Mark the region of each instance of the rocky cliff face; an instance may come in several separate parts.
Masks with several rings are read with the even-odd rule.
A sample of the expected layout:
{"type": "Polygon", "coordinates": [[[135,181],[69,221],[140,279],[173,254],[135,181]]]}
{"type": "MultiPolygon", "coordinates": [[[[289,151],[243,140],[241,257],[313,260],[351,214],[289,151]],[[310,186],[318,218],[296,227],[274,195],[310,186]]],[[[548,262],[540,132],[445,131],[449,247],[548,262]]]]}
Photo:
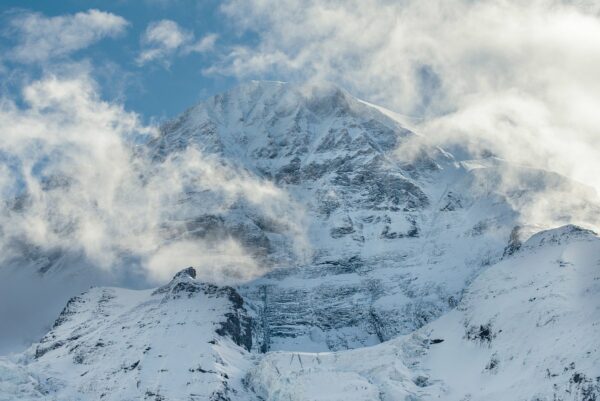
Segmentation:
{"type": "Polygon", "coordinates": [[[285,351],[262,353],[252,347],[252,323],[243,300],[233,288],[205,284],[194,279],[195,271],[191,268],[179,272],[170,283],[155,290],[136,291],[113,288],[97,288],[72,299],[57,320],[53,329],[38,343],[22,354],[0,359],[0,400],[108,399],[189,400],[268,400],[272,401],[361,400],[541,400],[594,401],[600,396],[600,351],[598,347],[600,312],[600,240],[595,233],[573,225],[537,233],[512,255],[490,267],[466,287],[463,298],[453,310],[412,332],[374,346],[334,352],[285,351]]]}
{"type": "Polygon", "coordinates": [[[486,270],[466,288],[464,297],[455,309],[411,334],[399,337],[373,347],[330,353],[282,352],[267,354],[251,372],[249,383],[256,393],[267,400],[434,400],[567,400],[590,401],[600,398],[600,350],[598,346],[600,313],[600,239],[593,233],[574,226],[541,232],[525,243],[522,250],[486,270]]]}

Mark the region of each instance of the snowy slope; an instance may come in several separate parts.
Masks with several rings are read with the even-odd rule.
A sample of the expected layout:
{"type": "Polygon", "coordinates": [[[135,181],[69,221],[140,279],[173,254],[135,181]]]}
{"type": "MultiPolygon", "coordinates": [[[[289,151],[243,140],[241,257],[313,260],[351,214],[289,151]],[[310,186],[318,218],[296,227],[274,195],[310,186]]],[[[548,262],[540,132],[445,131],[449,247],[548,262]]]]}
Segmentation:
{"type": "Polygon", "coordinates": [[[594,234],[573,225],[535,234],[517,253],[485,271],[469,286],[463,299],[456,309],[408,336],[398,338],[376,346],[355,350],[331,353],[303,353],[277,352],[267,355],[253,371],[251,382],[255,390],[267,400],[433,400],[597,400],[600,394],[600,239],[594,234]]]}
{"type": "Polygon", "coordinates": [[[373,346],[339,352],[270,352],[266,354],[250,353],[251,325],[241,300],[234,290],[202,284],[183,271],[168,286],[152,291],[133,291],[99,287],[72,300],[57,321],[56,327],[39,343],[22,355],[0,360],[0,399],[53,399],[250,400],[337,400],[341,401],[392,400],[596,400],[600,394],[600,240],[594,233],[575,226],[564,227],[535,234],[510,256],[488,269],[472,282],[458,306],[450,312],[410,334],[373,346]],[[223,319],[231,312],[237,319],[223,319]]]}
{"type": "Polygon", "coordinates": [[[100,399],[105,400],[207,400],[240,399],[243,392],[241,380],[248,365],[248,351],[251,347],[251,321],[246,312],[243,301],[234,289],[196,282],[194,269],[190,268],[177,274],[169,284],[155,290],[130,290],[115,288],[94,288],[81,295],[71,299],[55,323],[54,327],[44,338],[13,361],[1,360],[0,368],[0,400],[12,400],[20,393],[19,399],[80,400],[100,399]]]}

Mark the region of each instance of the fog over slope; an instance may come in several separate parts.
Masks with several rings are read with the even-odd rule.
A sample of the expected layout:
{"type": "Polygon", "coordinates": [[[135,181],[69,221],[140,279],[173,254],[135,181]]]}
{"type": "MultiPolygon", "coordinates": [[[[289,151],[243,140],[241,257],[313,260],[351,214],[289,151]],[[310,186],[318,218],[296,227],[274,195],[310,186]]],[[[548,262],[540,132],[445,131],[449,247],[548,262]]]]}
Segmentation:
{"type": "Polygon", "coordinates": [[[517,0],[438,0],[426,3],[417,0],[391,1],[386,0],[350,1],[326,0],[247,1],[231,0],[223,4],[223,10],[242,32],[256,35],[257,41],[230,49],[222,60],[206,71],[216,74],[231,74],[237,77],[274,77],[292,80],[316,79],[336,82],[360,97],[400,113],[424,135],[418,140],[446,147],[457,144],[479,153],[491,151],[501,157],[563,174],[598,189],[600,185],[597,176],[600,147],[598,136],[600,97],[600,73],[597,66],[600,61],[600,10],[596,1],[537,0],[524,3],[517,0]]]}

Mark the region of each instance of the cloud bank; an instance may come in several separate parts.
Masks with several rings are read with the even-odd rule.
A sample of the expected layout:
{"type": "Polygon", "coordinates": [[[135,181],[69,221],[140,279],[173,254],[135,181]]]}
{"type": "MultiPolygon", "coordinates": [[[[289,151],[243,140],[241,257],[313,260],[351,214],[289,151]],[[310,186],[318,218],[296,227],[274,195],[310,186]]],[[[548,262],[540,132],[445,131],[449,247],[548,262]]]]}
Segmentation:
{"type": "Polygon", "coordinates": [[[0,212],[0,253],[3,263],[22,256],[23,249],[34,250],[42,255],[58,249],[77,254],[100,269],[113,270],[139,269],[152,282],[163,282],[187,264],[197,266],[205,279],[220,282],[247,280],[265,271],[266,265],[259,264],[256,257],[237,240],[225,234],[214,238],[178,235],[169,224],[207,214],[217,215],[244,201],[251,210],[289,228],[291,235],[296,235],[291,210],[298,209],[284,192],[273,185],[192,149],[157,163],[145,156],[145,146],[136,146],[136,138],[156,136],[156,127],[143,125],[136,114],[125,110],[121,105],[101,100],[95,83],[85,71],[75,75],[63,76],[49,75],[24,85],[21,105],[8,98],[0,98],[0,131],[3,135],[0,151],[0,192],[5,203],[0,212]],[[195,195],[196,202],[186,201],[195,195]]]}
{"type": "Polygon", "coordinates": [[[598,3],[582,1],[538,0],[527,2],[508,0],[435,0],[431,2],[374,0],[359,1],[269,0],[228,0],[222,8],[232,24],[257,36],[257,44],[233,47],[219,64],[207,69],[206,73],[222,73],[241,77],[274,77],[291,80],[317,79],[336,82],[361,96],[405,115],[430,144],[467,147],[473,157],[487,150],[508,159],[561,173],[600,190],[600,131],[600,68],[600,19],[598,3]]]}

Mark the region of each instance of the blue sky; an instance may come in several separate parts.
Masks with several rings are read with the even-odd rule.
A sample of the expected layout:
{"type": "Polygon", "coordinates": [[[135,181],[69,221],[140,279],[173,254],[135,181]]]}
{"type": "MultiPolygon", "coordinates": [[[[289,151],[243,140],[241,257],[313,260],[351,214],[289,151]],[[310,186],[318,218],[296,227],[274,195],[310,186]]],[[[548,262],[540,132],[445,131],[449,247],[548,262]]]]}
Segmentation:
{"type": "MultiPolygon", "coordinates": [[[[3,30],[0,42],[3,49],[10,49],[18,39],[19,33],[7,28],[16,13],[40,13],[49,18],[64,15],[69,15],[94,9],[123,17],[128,23],[124,31],[115,37],[103,38],[82,49],[73,52],[68,56],[69,62],[87,62],[92,66],[94,78],[99,82],[103,98],[122,101],[126,108],[140,113],[146,120],[152,118],[162,120],[176,115],[188,107],[212,94],[225,90],[236,83],[237,79],[229,75],[203,73],[203,69],[212,66],[221,54],[219,49],[238,43],[246,44],[251,42],[251,35],[241,33],[220,11],[220,1],[214,0],[193,1],[189,0],[171,1],[84,1],[72,0],[50,1],[18,1],[4,0],[1,5],[3,30]],[[208,35],[217,35],[214,47],[206,52],[193,52],[183,55],[173,55],[166,60],[156,60],[140,65],[135,61],[142,50],[142,38],[150,23],[167,19],[176,22],[181,30],[193,34],[197,41],[208,35]]],[[[32,77],[40,76],[45,66],[34,65],[5,60],[5,65],[10,72],[28,73],[32,77]]]]}

